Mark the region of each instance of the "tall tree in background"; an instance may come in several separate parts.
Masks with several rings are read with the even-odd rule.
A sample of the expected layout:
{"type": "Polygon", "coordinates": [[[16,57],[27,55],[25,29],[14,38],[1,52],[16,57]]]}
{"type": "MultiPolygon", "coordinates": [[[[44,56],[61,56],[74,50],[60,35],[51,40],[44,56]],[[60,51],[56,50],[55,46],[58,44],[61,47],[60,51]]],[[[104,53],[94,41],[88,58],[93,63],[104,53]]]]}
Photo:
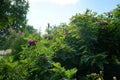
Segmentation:
{"type": "Polygon", "coordinates": [[[8,27],[19,27],[23,26],[24,23],[26,23],[26,16],[28,9],[29,5],[28,7],[28,2],[27,2],[24,0],[1,0],[0,3],[0,29],[2,29],[8,27]]]}
{"type": "Polygon", "coordinates": [[[27,1],[25,0],[0,0],[0,46],[1,44],[0,48],[2,49],[3,45],[7,42],[6,41],[9,37],[12,31],[15,30],[17,32],[21,31],[23,30],[25,26],[27,21],[26,16],[26,15],[28,11],[29,6],[27,1]]]}

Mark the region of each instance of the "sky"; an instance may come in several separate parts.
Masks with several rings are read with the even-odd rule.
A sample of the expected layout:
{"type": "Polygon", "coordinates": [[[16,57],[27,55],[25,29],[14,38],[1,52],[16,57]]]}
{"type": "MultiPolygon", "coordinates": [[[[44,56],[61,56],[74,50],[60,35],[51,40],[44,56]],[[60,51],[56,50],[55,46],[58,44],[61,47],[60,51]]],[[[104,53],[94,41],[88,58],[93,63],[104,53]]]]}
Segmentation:
{"type": "Polygon", "coordinates": [[[59,25],[61,23],[69,23],[70,18],[77,13],[84,13],[86,9],[89,9],[93,11],[99,13],[97,14],[102,14],[104,12],[108,12],[115,8],[116,8],[117,3],[118,4],[120,4],[120,0],[28,0],[29,2],[30,7],[29,10],[28,15],[27,13],[28,24],[34,26],[34,28],[43,33],[46,28],[48,23],[50,23],[51,26],[55,25],[59,25]]]}

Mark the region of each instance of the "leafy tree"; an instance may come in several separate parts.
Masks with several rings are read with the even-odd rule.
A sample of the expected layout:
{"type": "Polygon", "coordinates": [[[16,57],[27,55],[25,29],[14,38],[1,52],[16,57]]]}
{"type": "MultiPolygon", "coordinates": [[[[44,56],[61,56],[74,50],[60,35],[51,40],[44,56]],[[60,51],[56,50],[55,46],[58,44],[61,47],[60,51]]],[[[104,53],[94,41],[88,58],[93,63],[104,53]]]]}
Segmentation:
{"type": "Polygon", "coordinates": [[[105,77],[104,75],[105,80],[112,80],[112,76],[113,78],[115,74],[118,80],[119,78],[119,74],[120,68],[119,69],[120,64],[119,63],[120,59],[116,56],[120,56],[119,54],[120,52],[118,48],[120,47],[119,44],[119,36],[120,38],[119,31],[119,4],[118,7],[112,11],[110,12],[105,13],[101,15],[96,15],[96,13],[90,11],[92,10],[85,10],[87,11],[83,14],[77,14],[71,18],[71,21],[69,25],[61,25],[57,27],[52,29],[48,32],[52,32],[48,35],[50,35],[54,37],[47,42],[50,42],[49,46],[55,51],[55,55],[53,58],[54,61],[59,62],[60,62],[62,66],[64,66],[69,69],[75,67],[78,69],[76,76],[78,80],[81,79],[85,80],[86,75],[92,73],[99,73],[99,71],[103,71],[105,75],[105,77]],[[114,66],[114,71],[113,69],[114,66]],[[112,69],[112,73],[111,71],[112,69]]]}
{"type": "Polygon", "coordinates": [[[0,17],[1,15],[0,22],[0,29],[4,29],[3,28],[5,29],[7,27],[11,27],[18,28],[19,26],[19,28],[24,25],[22,24],[26,22],[26,16],[28,9],[28,2],[25,1],[27,0],[1,0],[0,3],[0,17]]]}
{"type": "Polygon", "coordinates": [[[0,3],[0,46],[1,44],[0,48],[3,49],[7,49],[2,47],[3,45],[4,47],[4,45],[11,36],[12,33],[10,32],[14,30],[18,33],[21,32],[19,31],[23,32],[23,30],[26,24],[27,20],[26,21],[26,16],[28,9],[29,6],[27,1],[25,0],[1,0],[0,3]]]}

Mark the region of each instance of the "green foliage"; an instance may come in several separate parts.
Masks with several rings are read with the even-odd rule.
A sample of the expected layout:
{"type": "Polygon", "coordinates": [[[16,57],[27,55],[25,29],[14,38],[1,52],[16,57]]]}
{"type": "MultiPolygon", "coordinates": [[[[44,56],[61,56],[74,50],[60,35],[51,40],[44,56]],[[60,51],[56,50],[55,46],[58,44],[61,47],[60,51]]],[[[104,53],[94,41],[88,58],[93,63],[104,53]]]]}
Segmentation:
{"type": "Polygon", "coordinates": [[[17,28],[21,26],[22,26],[23,23],[26,22],[26,16],[28,9],[28,2],[27,2],[24,0],[18,0],[20,1],[16,0],[2,0],[0,3],[0,18],[1,16],[0,21],[0,30],[4,28],[5,30],[6,27],[10,27],[11,26],[15,28],[16,27],[17,28]]]}
{"type": "Polygon", "coordinates": [[[13,43],[14,39],[15,41],[16,35],[14,34],[17,34],[17,37],[20,32],[22,33],[24,29],[26,26],[26,21],[27,23],[26,17],[26,13],[27,15],[29,5],[27,1],[25,0],[3,0],[1,1],[0,2],[0,50],[5,49],[11,48],[10,46],[12,45],[7,45],[13,43]]]}
{"type": "MultiPolygon", "coordinates": [[[[96,15],[96,13],[91,11],[92,10],[85,10],[87,11],[83,14],[77,14],[71,18],[71,21],[69,25],[61,25],[58,27],[52,29],[48,32],[52,32],[48,35],[52,35],[54,39],[48,41],[51,42],[51,45],[50,45],[55,52],[55,57],[54,55],[53,60],[57,62],[57,61],[61,63],[62,66],[65,66],[65,68],[72,68],[77,67],[78,70],[77,73],[78,80],[83,78],[86,75],[92,73],[97,73],[102,70],[103,70],[105,75],[107,75],[109,74],[109,76],[104,76],[105,80],[112,79],[113,76],[111,75],[117,75],[117,72],[120,71],[120,69],[118,67],[120,66],[119,63],[120,59],[117,57],[115,57],[116,56],[120,56],[119,53],[120,55],[119,46],[120,48],[119,42],[120,38],[119,28],[120,28],[119,24],[120,24],[118,15],[119,11],[118,12],[119,4],[118,7],[108,14],[109,13],[106,13],[102,15],[96,15]],[[110,65],[114,66],[114,69],[116,65],[116,69],[113,73],[111,72],[109,73],[109,70],[105,68],[110,67],[110,65]],[[117,11],[117,13],[114,12],[117,11]],[[109,77],[112,76],[111,78],[109,77]],[[114,58],[113,57],[114,55],[114,58]]],[[[118,75],[117,78],[119,79],[118,75]]],[[[110,70],[112,68],[111,66],[110,70]]]]}
{"type": "Polygon", "coordinates": [[[53,50],[48,49],[45,44],[48,42],[43,42],[43,40],[42,40],[35,45],[31,46],[30,46],[27,44],[22,47],[22,51],[16,54],[19,54],[18,58],[20,59],[15,59],[16,57],[12,54],[10,57],[9,55],[2,58],[1,61],[0,66],[1,64],[0,71],[1,72],[0,75],[1,75],[0,78],[1,80],[5,79],[6,80],[10,80],[10,79],[12,80],[16,79],[21,80],[73,80],[74,75],[77,70],[74,68],[75,69],[66,70],[63,66],[62,68],[59,62],[55,63],[52,59],[53,54],[54,56],[53,52],[54,54],[53,50]],[[4,74],[3,72],[4,70],[4,74]],[[40,46],[42,47],[39,47],[40,46]]]}
{"type": "Polygon", "coordinates": [[[60,63],[54,63],[56,64],[52,64],[56,67],[52,69],[53,73],[54,71],[55,73],[51,78],[50,80],[71,80],[71,77],[75,74],[77,70],[75,68],[70,70],[65,70],[65,68],[61,67],[59,66],[61,66],[60,63]]]}
{"type": "Polygon", "coordinates": [[[92,55],[83,55],[81,58],[81,64],[83,64],[84,66],[84,64],[92,67],[97,66],[99,68],[101,69],[99,70],[104,70],[104,66],[102,65],[107,64],[108,64],[108,61],[106,59],[107,55],[104,53],[98,53],[100,54],[92,55]]]}
{"type": "Polygon", "coordinates": [[[93,73],[87,75],[88,78],[94,80],[104,80],[103,77],[103,72],[101,70],[99,74],[93,73]]]}

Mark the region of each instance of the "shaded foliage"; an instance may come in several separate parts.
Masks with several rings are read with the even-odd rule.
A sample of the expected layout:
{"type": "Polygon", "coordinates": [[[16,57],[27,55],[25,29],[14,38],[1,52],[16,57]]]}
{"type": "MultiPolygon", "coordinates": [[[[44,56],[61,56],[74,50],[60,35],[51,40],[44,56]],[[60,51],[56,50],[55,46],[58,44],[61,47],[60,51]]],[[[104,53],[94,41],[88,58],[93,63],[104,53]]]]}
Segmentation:
{"type": "MultiPolygon", "coordinates": [[[[4,45],[9,45],[7,44],[6,43],[10,38],[13,39],[15,39],[12,35],[12,38],[11,37],[12,33],[13,35],[13,31],[15,31],[15,33],[23,32],[23,31],[26,26],[26,21],[27,23],[26,17],[27,11],[28,13],[28,8],[29,6],[27,1],[25,0],[1,0],[0,3],[0,50],[2,49],[6,49],[10,47],[11,46],[8,46],[8,47],[4,45]],[[2,46],[3,44],[4,46],[2,46]]],[[[10,43],[12,43],[11,41],[10,43]]]]}

